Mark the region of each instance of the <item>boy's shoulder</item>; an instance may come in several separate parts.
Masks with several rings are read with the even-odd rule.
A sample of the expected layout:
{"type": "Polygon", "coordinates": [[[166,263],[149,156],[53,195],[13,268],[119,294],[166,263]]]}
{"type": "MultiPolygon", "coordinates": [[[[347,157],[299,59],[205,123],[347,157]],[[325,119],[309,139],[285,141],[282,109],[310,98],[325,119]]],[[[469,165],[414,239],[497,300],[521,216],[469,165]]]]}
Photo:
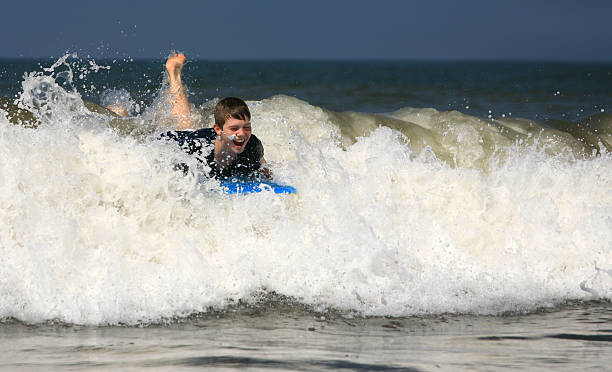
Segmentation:
{"type": "Polygon", "coordinates": [[[172,130],[161,134],[160,137],[163,139],[171,139],[179,142],[180,143],[186,142],[190,142],[194,140],[204,140],[208,142],[212,142],[215,137],[215,133],[213,128],[203,128],[196,130],[172,130]]]}
{"type": "Polygon", "coordinates": [[[262,142],[254,135],[251,135],[251,136],[245,150],[250,150],[249,152],[253,154],[256,158],[258,161],[262,158],[264,154],[264,150],[262,142]]]}
{"type": "Polygon", "coordinates": [[[180,131],[182,134],[188,138],[198,139],[202,140],[206,140],[207,142],[211,142],[215,139],[216,134],[213,128],[201,128],[201,129],[186,131],[180,131]]]}

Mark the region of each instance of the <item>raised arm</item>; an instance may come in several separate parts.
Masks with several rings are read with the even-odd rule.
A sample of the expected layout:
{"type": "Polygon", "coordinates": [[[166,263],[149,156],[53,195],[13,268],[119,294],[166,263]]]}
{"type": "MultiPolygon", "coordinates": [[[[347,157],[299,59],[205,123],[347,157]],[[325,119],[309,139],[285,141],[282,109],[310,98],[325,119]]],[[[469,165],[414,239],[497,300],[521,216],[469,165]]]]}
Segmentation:
{"type": "Polygon", "coordinates": [[[190,105],[186,95],[186,93],[182,83],[182,71],[186,58],[182,53],[179,54],[175,53],[174,56],[169,57],[165,65],[168,79],[171,109],[171,113],[177,120],[175,127],[178,130],[182,130],[194,128],[194,119],[192,115],[190,105]]]}

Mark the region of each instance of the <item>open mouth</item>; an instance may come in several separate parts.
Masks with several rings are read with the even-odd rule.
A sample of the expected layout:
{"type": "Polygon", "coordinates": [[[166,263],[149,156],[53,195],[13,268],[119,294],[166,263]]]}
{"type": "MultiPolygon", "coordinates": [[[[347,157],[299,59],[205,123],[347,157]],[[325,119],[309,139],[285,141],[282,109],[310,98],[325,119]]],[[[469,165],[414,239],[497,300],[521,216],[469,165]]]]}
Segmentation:
{"type": "Polygon", "coordinates": [[[243,139],[235,139],[234,138],[233,143],[236,147],[242,148],[244,146],[245,142],[245,140],[243,139]]]}

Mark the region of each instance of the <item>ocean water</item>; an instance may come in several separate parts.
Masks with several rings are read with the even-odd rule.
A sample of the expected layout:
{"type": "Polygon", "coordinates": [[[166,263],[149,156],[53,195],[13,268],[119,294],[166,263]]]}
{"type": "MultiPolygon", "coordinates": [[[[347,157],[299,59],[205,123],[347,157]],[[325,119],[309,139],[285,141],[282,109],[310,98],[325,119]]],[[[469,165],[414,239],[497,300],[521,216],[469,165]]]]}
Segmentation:
{"type": "Polygon", "coordinates": [[[172,165],[182,161],[197,170],[197,162],[157,136],[172,125],[164,87],[163,61],[97,61],[67,55],[55,61],[0,61],[0,290],[1,367],[9,369],[189,369],[194,367],[299,370],[349,369],[390,370],[606,369],[612,358],[612,154],[612,64],[469,62],[189,62],[184,69],[185,80],[200,126],[210,126],[212,109],[219,98],[230,95],[245,97],[252,113],[253,132],[261,139],[277,182],[294,186],[298,195],[257,194],[236,197],[219,192],[217,183],[198,174],[176,174],[172,165]],[[101,105],[122,104],[131,116],[119,119],[101,105]]]}

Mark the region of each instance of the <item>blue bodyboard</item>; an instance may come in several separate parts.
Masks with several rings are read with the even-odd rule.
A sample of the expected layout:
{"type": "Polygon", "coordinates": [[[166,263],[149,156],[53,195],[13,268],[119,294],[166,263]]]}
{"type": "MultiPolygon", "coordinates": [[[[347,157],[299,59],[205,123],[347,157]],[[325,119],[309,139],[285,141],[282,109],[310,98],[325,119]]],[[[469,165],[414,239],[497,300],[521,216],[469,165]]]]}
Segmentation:
{"type": "Polygon", "coordinates": [[[224,193],[229,194],[247,194],[271,191],[277,194],[296,194],[297,190],[291,186],[279,184],[267,181],[236,180],[221,180],[220,186],[224,193]]]}

